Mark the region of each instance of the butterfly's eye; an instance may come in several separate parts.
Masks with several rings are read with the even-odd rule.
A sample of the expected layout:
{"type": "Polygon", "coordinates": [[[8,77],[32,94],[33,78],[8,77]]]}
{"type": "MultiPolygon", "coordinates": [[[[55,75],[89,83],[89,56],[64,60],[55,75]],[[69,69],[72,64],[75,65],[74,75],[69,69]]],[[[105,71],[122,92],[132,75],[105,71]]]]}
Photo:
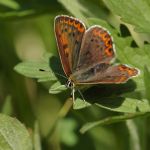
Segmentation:
{"type": "Polygon", "coordinates": [[[73,84],[69,79],[66,84],[67,89],[68,88],[72,88],[73,86],[73,84]]]}

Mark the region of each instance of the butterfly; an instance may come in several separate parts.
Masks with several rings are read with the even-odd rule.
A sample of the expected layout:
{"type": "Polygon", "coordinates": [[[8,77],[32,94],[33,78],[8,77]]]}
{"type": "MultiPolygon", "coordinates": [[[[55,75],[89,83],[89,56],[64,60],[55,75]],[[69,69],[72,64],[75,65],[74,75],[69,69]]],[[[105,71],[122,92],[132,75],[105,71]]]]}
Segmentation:
{"type": "Polygon", "coordinates": [[[87,30],[83,22],[76,18],[64,15],[56,16],[54,24],[55,29],[55,33],[58,49],[59,54],[60,56],[61,62],[64,72],[68,79],[67,83],[67,87],[70,87],[72,90],[73,101],[74,99],[75,85],[86,84],[118,84],[127,82],[130,78],[139,75],[139,70],[135,68],[128,66],[124,64],[115,65],[111,65],[112,60],[115,58],[115,50],[112,38],[109,32],[101,26],[97,25],[92,26],[87,30]]]}

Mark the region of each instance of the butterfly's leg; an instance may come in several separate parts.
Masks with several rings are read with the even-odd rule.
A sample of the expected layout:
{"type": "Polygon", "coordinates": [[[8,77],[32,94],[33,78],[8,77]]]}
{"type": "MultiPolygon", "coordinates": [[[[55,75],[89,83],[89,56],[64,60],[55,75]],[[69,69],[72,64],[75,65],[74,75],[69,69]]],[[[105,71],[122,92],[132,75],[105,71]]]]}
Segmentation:
{"type": "Polygon", "coordinates": [[[81,96],[81,97],[85,103],[84,95],[83,97],[83,95],[79,89],[77,89],[77,90],[81,96]]]}
{"type": "Polygon", "coordinates": [[[73,83],[72,87],[72,91],[71,94],[73,101],[74,104],[75,102],[75,87],[73,83]]]}

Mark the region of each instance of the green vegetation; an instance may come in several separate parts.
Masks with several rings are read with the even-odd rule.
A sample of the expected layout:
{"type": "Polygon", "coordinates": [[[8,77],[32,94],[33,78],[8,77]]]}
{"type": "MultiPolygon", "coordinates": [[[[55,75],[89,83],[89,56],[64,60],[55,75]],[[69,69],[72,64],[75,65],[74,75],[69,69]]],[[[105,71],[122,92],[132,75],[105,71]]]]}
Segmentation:
{"type": "Polygon", "coordinates": [[[83,149],[90,150],[147,150],[150,146],[150,136],[149,127],[150,121],[149,117],[150,113],[150,27],[150,2],[147,0],[131,0],[127,1],[123,0],[92,0],[94,1],[86,0],[35,0],[30,1],[22,0],[0,0],[0,107],[1,112],[0,117],[0,150],[66,150],[70,149],[75,150],[81,150],[83,149]],[[83,98],[79,92],[74,93],[76,98],[74,105],[70,96],[71,91],[65,87],[66,79],[56,74],[58,73],[64,76],[59,57],[54,34],[54,17],[63,14],[73,16],[80,19],[86,24],[87,28],[93,25],[99,25],[108,29],[113,37],[116,49],[116,59],[115,63],[121,63],[126,64],[140,69],[141,74],[137,77],[130,80],[126,84],[112,85],[107,85],[85,86],[79,87],[86,101],[84,103],[83,98]],[[45,70],[47,71],[40,71],[40,69],[45,70]]]}

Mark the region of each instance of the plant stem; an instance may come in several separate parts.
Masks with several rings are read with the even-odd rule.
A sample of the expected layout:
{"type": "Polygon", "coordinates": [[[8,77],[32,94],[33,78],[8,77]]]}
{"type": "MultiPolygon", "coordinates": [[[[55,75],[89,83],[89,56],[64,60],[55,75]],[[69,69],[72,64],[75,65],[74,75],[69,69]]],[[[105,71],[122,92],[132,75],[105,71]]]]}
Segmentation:
{"type": "Polygon", "coordinates": [[[98,125],[106,125],[110,124],[115,123],[129,119],[135,118],[141,116],[145,116],[150,115],[150,112],[136,112],[138,113],[128,114],[122,115],[109,117],[98,121],[86,123],[80,130],[81,133],[84,133],[94,127],[98,125]]]}
{"type": "Polygon", "coordinates": [[[73,104],[73,102],[72,98],[68,98],[63,106],[60,110],[58,114],[58,118],[62,118],[65,117],[71,108],[73,104]]]}
{"type": "Polygon", "coordinates": [[[57,123],[60,119],[65,117],[71,108],[73,104],[73,102],[72,98],[68,98],[58,113],[58,116],[57,116],[55,121],[54,122],[53,126],[50,130],[47,135],[47,139],[49,139],[55,130],[55,129],[57,125],[56,126],[57,123]]]}

